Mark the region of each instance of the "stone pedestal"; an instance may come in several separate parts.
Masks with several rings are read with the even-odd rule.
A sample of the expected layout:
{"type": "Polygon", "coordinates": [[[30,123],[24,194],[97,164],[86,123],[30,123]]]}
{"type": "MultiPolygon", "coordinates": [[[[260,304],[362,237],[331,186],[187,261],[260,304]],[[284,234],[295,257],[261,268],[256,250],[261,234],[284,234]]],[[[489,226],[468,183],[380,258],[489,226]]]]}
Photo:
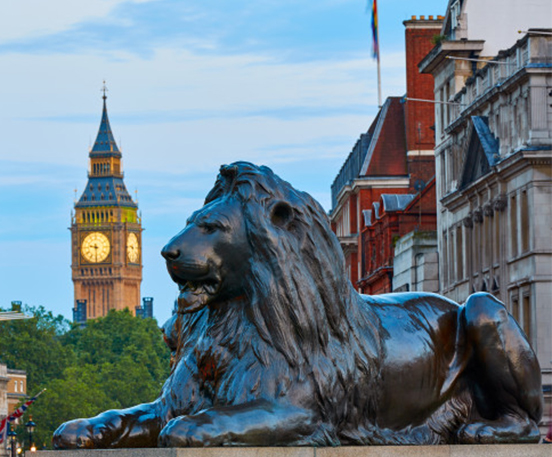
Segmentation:
{"type": "Polygon", "coordinates": [[[36,457],[552,457],[552,445],[530,444],[532,445],[452,445],[430,446],[382,446],[319,448],[301,447],[258,447],[242,448],[238,447],[226,448],[171,448],[93,450],[40,451],[36,453],[36,457]]]}

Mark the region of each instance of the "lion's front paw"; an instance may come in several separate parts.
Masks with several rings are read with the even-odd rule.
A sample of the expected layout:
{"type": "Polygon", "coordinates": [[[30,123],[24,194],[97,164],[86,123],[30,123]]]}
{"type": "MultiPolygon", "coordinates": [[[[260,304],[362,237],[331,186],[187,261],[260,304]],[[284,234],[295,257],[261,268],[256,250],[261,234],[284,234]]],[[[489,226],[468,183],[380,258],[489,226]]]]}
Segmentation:
{"type": "Polygon", "coordinates": [[[222,440],[216,426],[212,423],[205,423],[199,424],[190,417],[183,416],[178,418],[173,419],[164,427],[159,436],[158,443],[158,447],[199,447],[218,446],[222,444],[222,440]]]}
{"type": "Polygon", "coordinates": [[[76,419],[63,424],[54,432],[52,440],[55,449],[90,449],[100,447],[102,447],[97,445],[102,442],[104,434],[102,427],[96,427],[89,419],[76,419]]]}

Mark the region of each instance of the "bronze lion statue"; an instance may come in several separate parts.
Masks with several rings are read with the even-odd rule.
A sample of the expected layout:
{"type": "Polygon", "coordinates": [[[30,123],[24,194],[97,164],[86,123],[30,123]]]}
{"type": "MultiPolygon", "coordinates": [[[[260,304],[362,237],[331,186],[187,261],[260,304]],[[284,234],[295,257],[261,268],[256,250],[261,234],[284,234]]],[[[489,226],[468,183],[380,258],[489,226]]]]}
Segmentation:
{"type": "Polygon", "coordinates": [[[522,331],[500,302],[486,292],[472,295],[463,306],[435,294],[411,293],[370,296],[358,295],[345,275],[343,254],[322,207],[309,195],[295,189],[266,168],[240,162],[223,167],[202,208],[191,215],[185,228],[162,249],[171,278],[179,285],[178,311],[165,326],[166,340],[174,352],[171,373],[156,401],[127,409],[107,411],[95,417],[67,422],[59,427],[53,437],[55,448],[169,447],[202,446],[328,446],[343,445],[536,442],[540,438],[537,424],[542,414],[542,395],[539,364],[522,331]]]}

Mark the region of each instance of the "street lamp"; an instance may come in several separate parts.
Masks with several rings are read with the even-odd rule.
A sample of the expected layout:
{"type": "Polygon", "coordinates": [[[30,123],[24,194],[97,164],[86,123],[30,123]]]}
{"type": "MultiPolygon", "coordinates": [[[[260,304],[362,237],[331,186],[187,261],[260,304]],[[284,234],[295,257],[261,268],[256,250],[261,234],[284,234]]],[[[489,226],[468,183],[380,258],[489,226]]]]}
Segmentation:
{"type": "Polygon", "coordinates": [[[16,437],[17,435],[15,431],[10,427],[8,434],[11,446],[11,455],[12,457],[16,457],[16,437]]]}
{"type": "Polygon", "coordinates": [[[28,421],[25,425],[26,429],[29,434],[29,448],[30,452],[34,452],[36,451],[36,447],[33,441],[33,433],[35,429],[36,425],[32,419],[32,416],[30,416],[28,421]]]}

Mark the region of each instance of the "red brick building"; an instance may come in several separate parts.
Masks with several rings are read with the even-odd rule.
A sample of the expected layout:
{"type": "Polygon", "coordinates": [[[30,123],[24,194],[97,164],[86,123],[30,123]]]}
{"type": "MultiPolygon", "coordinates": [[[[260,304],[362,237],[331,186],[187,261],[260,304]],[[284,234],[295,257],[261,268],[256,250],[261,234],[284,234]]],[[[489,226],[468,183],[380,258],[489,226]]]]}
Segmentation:
{"type": "Polygon", "coordinates": [[[363,276],[358,283],[360,290],[367,294],[379,294],[393,291],[392,279],[394,274],[394,258],[395,244],[400,238],[413,231],[432,232],[436,230],[436,205],[435,180],[433,177],[422,191],[416,194],[382,194],[378,201],[372,203],[372,208],[363,211],[365,224],[361,232],[361,251],[363,255],[361,261],[361,269],[363,276]]]}
{"type": "MultiPolygon", "coordinates": [[[[422,17],[405,21],[407,97],[388,97],[367,132],[361,135],[332,185],[332,210],[330,215],[333,229],[339,238],[345,254],[346,264],[353,285],[362,292],[374,289],[387,292],[392,290],[392,243],[382,241],[391,239],[398,233],[394,228],[397,222],[392,222],[391,211],[387,204],[386,219],[380,223],[382,214],[374,209],[374,204],[393,200],[415,204],[421,197],[424,216],[430,210],[425,208],[429,194],[434,193],[429,184],[435,175],[433,150],[434,142],[434,114],[433,103],[423,102],[419,100],[433,100],[433,80],[418,72],[417,64],[433,47],[433,37],[439,34],[443,18],[422,17]],[[365,250],[377,245],[380,251],[384,245],[389,252],[376,256],[377,261],[365,261],[370,255],[365,250]],[[374,276],[374,272],[391,266],[391,275],[384,273],[374,276]],[[374,219],[366,218],[366,211],[374,212],[374,219]],[[367,222],[376,224],[373,229],[366,226],[367,222]],[[416,196],[423,189],[422,196],[416,196]],[[379,284],[372,284],[372,280],[379,284]]],[[[410,206],[406,205],[396,209],[405,212],[400,221],[407,221],[411,212],[410,206]]],[[[417,227],[435,227],[435,210],[433,207],[432,226],[429,220],[419,223],[417,227]]],[[[402,222],[405,228],[409,225],[402,222]]]]}

